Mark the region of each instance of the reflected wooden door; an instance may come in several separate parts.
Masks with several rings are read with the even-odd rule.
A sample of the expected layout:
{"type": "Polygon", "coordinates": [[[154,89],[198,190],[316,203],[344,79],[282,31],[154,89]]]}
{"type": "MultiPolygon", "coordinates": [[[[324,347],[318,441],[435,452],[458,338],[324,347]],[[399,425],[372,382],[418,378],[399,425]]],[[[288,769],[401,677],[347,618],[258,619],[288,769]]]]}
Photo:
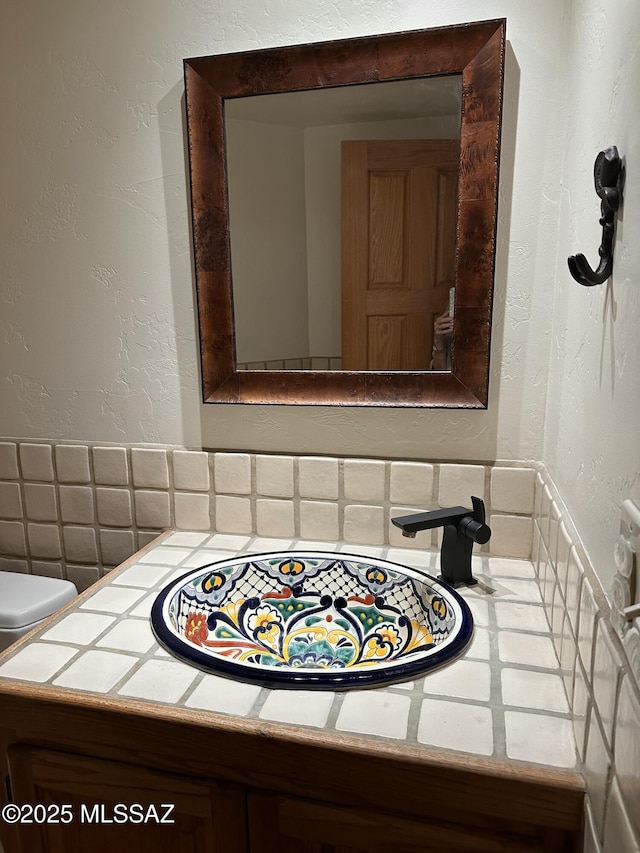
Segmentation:
{"type": "Polygon", "coordinates": [[[449,288],[454,285],[457,191],[460,145],[458,140],[358,140],[342,142],[342,368],[346,370],[426,370],[430,368],[434,319],[448,307],[449,288]]]}

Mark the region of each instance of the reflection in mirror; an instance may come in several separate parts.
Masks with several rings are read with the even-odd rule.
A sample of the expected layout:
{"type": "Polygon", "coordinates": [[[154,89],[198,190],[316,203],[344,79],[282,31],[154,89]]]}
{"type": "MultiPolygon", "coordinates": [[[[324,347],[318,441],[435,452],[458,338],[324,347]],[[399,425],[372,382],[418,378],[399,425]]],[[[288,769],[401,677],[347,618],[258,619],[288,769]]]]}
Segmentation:
{"type": "MultiPolygon", "coordinates": [[[[204,401],[208,403],[487,408],[505,44],[505,19],[184,60],[195,277],[204,401]],[[342,89],[345,95],[363,84],[361,114],[329,120],[348,125],[425,119],[425,111],[419,117],[369,115],[365,98],[376,101],[379,85],[415,81],[421,98],[433,80],[461,76],[459,136],[443,129],[412,133],[409,140],[345,133],[344,149],[355,146],[345,154],[340,185],[354,187],[357,204],[367,204],[367,229],[357,227],[362,218],[352,213],[352,190],[342,192],[340,214],[324,215],[325,229],[311,225],[321,215],[299,200],[300,227],[293,246],[276,249],[258,207],[267,200],[266,220],[276,220],[283,232],[293,231],[283,212],[289,209],[288,195],[302,193],[281,176],[262,202],[239,200],[234,192],[233,211],[246,207],[239,219],[229,220],[228,172],[252,167],[238,166],[231,148],[238,124],[249,120],[239,112],[225,126],[226,111],[255,96],[269,115],[276,110],[261,99],[269,94],[330,96],[329,90],[342,89]],[[453,318],[441,318],[454,344],[447,363],[427,367],[425,354],[409,353],[408,367],[399,368],[397,326],[418,315],[416,339],[424,343],[426,328],[430,334],[434,307],[428,320],[406,305],[405,319],[398,323],[399,307],[373,304],[376,287],[385,296],[390,283],[402,281],[399,271],[408,266],[407,246],[421,245],[404,226],[408,197],[436,198],[435,182],[447,185],[443,192],[455,210],[455,259],[447,258],[438,245],[452,242],[453,227],[422,242],[431,248],[416,263],[419,282],[428,266],[440,267],[444,305],[453,276],[453,318]],[[426,178],[419,192],[406,192],[412,182],[398,179],[373,143],[392,147],[427,140],[440,148],[447,160],[437,181],[426,178]],[[303,330],[293,353],[326,351],[337,358],[338,340],[342,369],[238,369],[238,357],[289,357],[283,341],[293,340],[294,330],[303,330]],[[286,280],[298,280],[297,290],[275,298],[265,283],[273,278],[269,257],[243,284],[242,271],[263,243],[296,273],[286,270],[286,280]],[[262,294],[285,314],[294,298],[311,308],[311,319],[301,310],[277,330],[266,320],[257,296],[262,294]],[[276,349],[251,351],[251,338],[257,333],[243,317],[242,301],[267,329],[276,349]],[[341,320],[319,343],[309,333],[324,323],[318,304],[341,320]],[[327,221],[334,232],[340,218],[340,277],[331,249],[327,221]],[[346,280],[364,278],[371,284],[363,309],[360,287],[341,286],[346,280]],[[320,295],[310,275],[333,282],[334,297],[320,295]],[[235,312],[240,326],[248,326],[237,350],[235,312]],[[319,254],[334,270],[330,276],[318,259],[319,254]],[[239,280],[233,291],[231,245],[234,247],[233,275],[239,280]],[[381,234],[392,239],[382,249],[381,234]],[[339,303],[335,293],[339,277],[341,291],[339,303]]],[[[333,132],[336,124],[317,124],[325,106],[311,105],[316,136],[333,132]]],[[[307,183],[310,183],[299,148],[295,156],[307,183]]],[[[266,141],[265,115],[250,118],[260,125],[266,141]]],[[[270,146],[282,160],[284,148],[270,146]]],[[[418,217],[416,231],[426,233],[418,217]]]]}
{"type": "Polygon", "coordinates": [[[447,76],[226,99],[225,114],[233,291],[237,369],[386,370],[450,369],[450,334],[432,335],[437,318],[452,315],[455,247],[455,222],[461,116],[462,75],[447,76]]]}

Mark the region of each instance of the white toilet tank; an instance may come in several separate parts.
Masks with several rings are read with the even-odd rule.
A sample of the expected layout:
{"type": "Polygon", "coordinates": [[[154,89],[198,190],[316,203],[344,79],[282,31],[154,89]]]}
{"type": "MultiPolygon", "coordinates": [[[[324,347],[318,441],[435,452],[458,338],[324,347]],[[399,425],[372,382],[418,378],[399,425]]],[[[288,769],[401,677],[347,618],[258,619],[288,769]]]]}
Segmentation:
{"type": "Polygon", "coordinates": [[[67,580],[19,573],[0,571],[0,652],[6,648],[46,618],[54,613],[78,594],[74,584],[67,580]]]}

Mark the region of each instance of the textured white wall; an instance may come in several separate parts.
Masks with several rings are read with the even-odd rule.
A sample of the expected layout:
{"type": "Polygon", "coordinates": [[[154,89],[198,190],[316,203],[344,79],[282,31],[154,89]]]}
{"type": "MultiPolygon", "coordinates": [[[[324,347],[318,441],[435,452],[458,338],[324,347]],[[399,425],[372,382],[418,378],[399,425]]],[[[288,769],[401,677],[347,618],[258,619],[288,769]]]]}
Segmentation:
{"type": "Polygon", "coordinates": [[[567,139],[563,157],[556,292],[553,310],[552,354],[545,431],[544,457],[607,591],[614,573],[613,548],[619,526],[621,502],[630,496],[640,505],[640,241],[640,188],[637,165],[640,160],[640,112],[638,108],[638,88],[640,84],[640,16],[637,0],[620,0],[613,5],[602,0],[575,0],[568,50],[568,75],[564,89],[566,124],[560,128],[560,140],[567,139]],[[627,181],[616,236],[613,276],[606,285],[586,288],[573,281],[567,270],[566,257],[581,251],[596,268],[601,235],[600,205],[593,186],[593,163],[598,151],[615,144],[626,161],[627,181]]]}
{"type": "Polygon", "coordinates": [[[222,448],[482,460],[498,458],[540,459],[541,454],[554,274],[550,258],[555,258],[563,140],[556,137],[566,96],[564,85],[569,2],[502,0],[402,0],[391,5],[383,0],[274,0],[258,4],[249,0],[113,0],[109,4],[92,0],[25,0],[6,11],[0,36],[3,166],[0,232],[0,285],[3,304],[0,322],[5,370],[0,380],[0,434],[7,436],[133,442],[158,442],[222,448]],[[433,26],[507,16],[509,37],[490,405],[487,412],[276,407],[200,406],[186,181],[182,59],[189,56],[433,26]]]}

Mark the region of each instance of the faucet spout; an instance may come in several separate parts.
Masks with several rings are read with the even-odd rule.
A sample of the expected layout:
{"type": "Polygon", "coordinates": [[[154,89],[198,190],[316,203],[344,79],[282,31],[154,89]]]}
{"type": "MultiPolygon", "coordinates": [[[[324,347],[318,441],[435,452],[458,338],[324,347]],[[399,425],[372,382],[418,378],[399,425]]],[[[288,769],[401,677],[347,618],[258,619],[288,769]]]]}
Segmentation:
{"type": "Polygon", "coordinates": [[[440,527],[444,528],[441,552],[441,573],[438,577],[453,586],[474,585],[477,581],[472,574],[471,566],[473,543],[484,544],[489,541],[492,529],[486,524],[484,502],[480,498],[472,497],[472,510],[459,506],[393,518],[391,520],[394,525],[400,528],[404,536],[414,537],[418,531],[440,527]]]}

